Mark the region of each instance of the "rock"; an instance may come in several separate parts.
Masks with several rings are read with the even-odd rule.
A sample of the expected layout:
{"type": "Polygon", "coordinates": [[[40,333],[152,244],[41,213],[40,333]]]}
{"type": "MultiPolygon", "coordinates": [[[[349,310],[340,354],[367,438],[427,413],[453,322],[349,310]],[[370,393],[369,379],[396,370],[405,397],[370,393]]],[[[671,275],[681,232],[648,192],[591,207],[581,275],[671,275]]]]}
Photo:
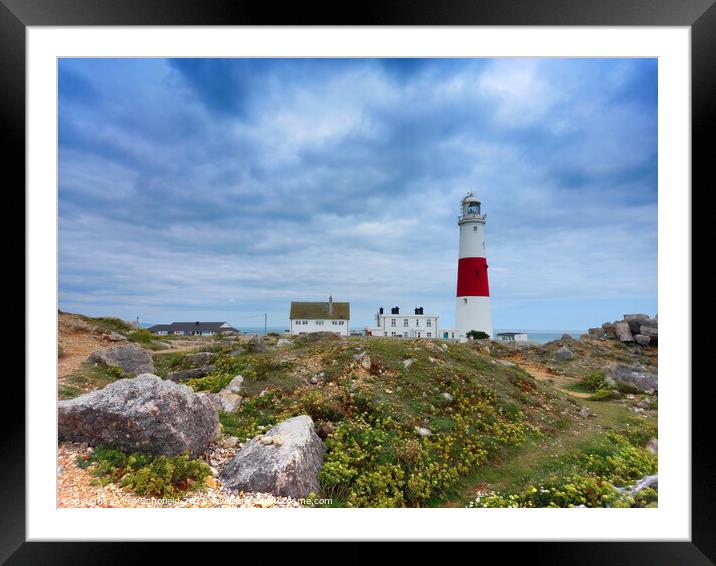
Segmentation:
{"type": "Polygon", "coordinates": [[[242,375],[236,375],[225,387],[224,389],[236,394],[240,394],[242,390],[243,386],[244,379],[242,375]]]}
{"type": "Polygon", "coordinates": [[[107,340],[112,341],[118,342],[119,341],[127,341],[128,339],[124,336],[116,332],[112,331],[109,334],[105,335],[107,340]]]}
{"type": "Polygon", "coordinates": [[[589,328],[588,331],[588,335],[591,337],[598,338],[602,339],[607,337],[607,335],[606,331],[602,328],[589,328]]]}
{"type": "Polygon", "coordinates": [[[573,353],[566,346],[562,346],[555,354],[555,361],[565,361],[569,360],[573,358],[573,353]]]}
{"type": "Polygon", "coordinates": [[[658,328],[649,326],[641,325],[640,330],[641,334],[649,337],[651,345],[656,345],[658,342],[658,328]]]}
{"type": "Polygon", "coordinates": [[[319,382],[319,378],[315,375],[309,379],[309,382],[312,384],[316,384],[319,382]]]}
{"type": "Polygon", "coordinates": [[[299,338],[304,342],[332,341],[342,341],[344,338],[337,333],[326,331],[322,331],[318,332],[311,332],[303,335],[299,338]]]}
{"type": "Polygon", "coordinates": [[[218,393],[210,393],[202,392],[196,393],[205,395],[211,402],[217,411],[230,412],[236,411],[241,403],[242,397],[237,394],[232,392],[225,388],[218,393]]]}
{"type": "Polygon", "coordinates": [[[291,341],[287,339],[283,338],[279,338],[277,341],[276,346],[279,348],[291,345],[291,341]]]}
{"type": "Polygon", "coordinates": [[[638,493],[642,490],[646,488],[650,488],[658,491],[658,473],[653,475],[647,476],[638,481],[630,491],[633,495],[638,493]]]}
{"type": "Polygon", "coordinates": [[[210,364],[216,360],[217,354],[212,352],[198,352],[196,353],[191,353],[186,355],[185,358],[190,364],[198,366],[205,366],[210,364]]]}
{"type": "Polygon", "coordinates": [[[262,353],[267,351],[268,349],[265,343],[261,337],[257,335],[255,335],[248,341],[247,346],[249,352],[256,353],[262,353]]]}
{"type": "Polygon", "coordinates": [[[654,391],[658,391],[658,382],[656,376],[640,368],[633,368],[622,365],[613,365],[607,368],[607,372],[605,378],[606,383],[621,390],[635,390],[645,392],[654,391]]]}
{"type": "Polygon", "coordinates": [[[167,373],[166,379],[170,381],[177,382],[184,381],[190,379],[204,377],[215,370],[214,364],[202,367],[175,371],[167,373]]]}
{"type": "Polygon", "coordinates": [[[658,440],[657,438],[653,438],[647,443],[646,448],[648,450],[653,454],[658,454],[658,440]]]}
{"type": "Polygon", "coordinates": [[[441,395],[442,399],[449,403],[453,402],[454,401],[454,397],[449,393],[447,392],[443,392],[441,395]]]}
{"type": "Polygon", "coordinates": [[[273,438],[270,436],[262,436],[264,437],[260,437],[259,442],[263,445],[268,445],[273,444],[273,438]]]}
{"type": "Polygon", "coordinates": [[[603,323],[602,325],[602,329],[603,329],[607,338],[616,338],[615,325],[614,323],[603,323]]]}
{"type": "Polygon", "coordinates": [[[144,373],[150,373],[154,371],[154,366],[151,352],[132,344],[116,346],[104,351],[93,352],[87,360],[95,363],[100,362],[112,367],[118,367],[125,373],[131,376],[135,376],[144,373]]]}
{"type": "Polygon", "coordinates": [[[565,334],[562,335],[561,339],[564,340],[571,340],[573,339],[571,335],[565,333],[565,334]]]}
{"type": "Polygon", "coordinates": [[[415,360],[413,359],[407,359],[402,362],[405,369],[407,369],[413,364],[415,360]]]}
{"type": "Polygon", "coordinates": [[[617,322],[614,326],[616,337],[622,342],[632,342],[633,340],[632,332],[631,332],[629,324],[626,322],[617,322]]]}
{"type": "Polygon", "coordinates": [[[640,333],[640,328],[642,324],[648,323],[650,319],[648,315],[644,314],[625,314],[623,319],[628,325],[632,333],[633,334],[640,333]]]}
{"type": "Polygon", "coordinates": [[[652,407],[652,403],[650,399],[649,398],[645,398],[636,403],[636,407],[643,409],[651,409],[652,407]]]}
{"type": "Polygon", "coordinates": [[[580,411],[580,416],[583,418],[588,418],[590,414],[590,412],[588,408],[586,407],[582,407],[580,411]]]}
{"type": "Polygon", "coordinates": [[[238,332],[231,330],[226,330],[221,332],[221,335],[229,337],[236,336],[238,335],[238,332]]]}
{"type": "Polygon", "coordinates": [[[432,436],[433,432],[429,429],[424,427],[415,427],[415,431],[419,436],[424,437],[432,436]]]}
{"type": "Polygon", "coordinates": [[[103,388],[72,399],[58,402],[58,426],[60,439],[97,445],[106,445],[128,451],[137,451],[174,456],[187,450],[193,459],[202,454],[219,431],[219,423],[217,413],[210,401],[194,393],[191,388],[164,380],[152,374],[144,373],[133,379],[122,379],[112,383],[103,388]]]}
{"type": "Polygon", "coordinates": [[[276,495],[298,498],[305,497],[311,492],[320,492],[319,476],[323,463],[325,446],[313,429],[313,422],[309,416],[303,415],[282,422],[271,429],[267,434],[248,441],[222,471],[221,476],[227,489],[238,491],[270,493],[276,495]],[[262,444],[260,438],[280,436],[282,442],[280,446],[270,446],[262,444]]]}
{"type": "Polygon", "coordinates": [[[364,369],[368,371],[370,371],[372,367],[372,361],[370,357],[367,353],[364,352],[363,355],[360,360],[360,366],[364,369]]]}
{"type": "Polygon", "coordinates": [[[237,446],[239,442],[239,441],[238,437],[232,436],[228,436],[223,439],[222,444],[227,448],[233,448],[237,446]]]}
{"type": "Polygon", "coordinates": [[[235,357],[240,355],[246,352],[246,349],[241,347],[234,350],[229,353],[230,356],[235,357]]]}
{"type": "Polygon", "coordinates": [[[633,336],[635,342],[636,342],[640,345],[645,347],[650,345],[651,339],[649,336],[642,334],[637,334],[633,336]]]}

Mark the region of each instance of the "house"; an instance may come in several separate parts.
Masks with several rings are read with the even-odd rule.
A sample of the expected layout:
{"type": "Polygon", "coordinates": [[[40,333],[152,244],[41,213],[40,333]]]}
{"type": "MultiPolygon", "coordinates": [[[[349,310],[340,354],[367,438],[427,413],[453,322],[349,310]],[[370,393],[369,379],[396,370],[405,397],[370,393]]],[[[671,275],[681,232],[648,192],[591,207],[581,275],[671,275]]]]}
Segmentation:
{"type": "Polygon", "coordinates": [[[528,334],[523,332],[503,332],[501,333],[497,333],[496,338],[499,341],[528,341],[528,334]]]}
{"type": "Polygon", "coordinates": [[[334,302],[330,295],[328,302],[292,302],[290,309],[290,334],[300,334],[316,332],[333,332],[346,337],[349,333],[350,303],[344,302],[334,302]]]}
{"type": "Polygon", "coordinates": [[[400,314],[400,307],[393,307],[390,314],[386,314],[381,306],[376,316],[377,326],[375,327],[366,329],[367,334],[373,336],[397,337],[406,338],[438,338],[438,315],[424,314],[424,307],[419,307],[414,309],[414,314],[400,314]]]}
{"type": "Polygon", "coordinates": [[[192,335],[209,336],[225,332],[232,332],[236,333],[240,332],[226,322],[200,322],[174,322],[170,324],[161,324],[152,326],[148,330],[154,334],[163,335],[175,334],[188,336],[192,335]]]}

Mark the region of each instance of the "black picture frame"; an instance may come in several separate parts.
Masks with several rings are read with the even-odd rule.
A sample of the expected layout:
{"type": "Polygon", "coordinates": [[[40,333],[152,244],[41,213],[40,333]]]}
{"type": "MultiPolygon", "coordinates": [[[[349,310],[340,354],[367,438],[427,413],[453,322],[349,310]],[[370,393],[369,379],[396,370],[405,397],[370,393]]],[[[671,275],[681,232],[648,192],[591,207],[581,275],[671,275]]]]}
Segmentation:
{"type": "MultiPolygon", "coordinates": [[[[164,25],[476,25],[653,26],[687,26],[691,28],[692,83],[692,184],[704,185],[712,157],[707,137],[716,99],[716,0],[406,0],[378,2],[365,1],[348,6],[337,2],[286,3],[279,6],[266,2],[203,0],[0,0],[0,109],[6,174],[14,172],[15,186],[25,185],[25,39],[27,26],[164,25]]],[[[606,564],[693,565],[712,564],[716,558],[716,506],[711,427],[706,419],[712,404],[707,379],[692,381],[692,542],[491,543],[503,559],[555,564],[606,564]]],[[[106,564],[150,561],[150,555],[160,551],[163,563],[186,556],[186,545],[157,545],[149,543],[81,543],[25,542],[25,437],[23,413],[2,412],[2,465],[0,469],[0,560],[12,564],[106,564]]],[[[4,397],[15,399],[14,406],[24,408],[25,390],[20,379],[4,380],[4,397]]]]}

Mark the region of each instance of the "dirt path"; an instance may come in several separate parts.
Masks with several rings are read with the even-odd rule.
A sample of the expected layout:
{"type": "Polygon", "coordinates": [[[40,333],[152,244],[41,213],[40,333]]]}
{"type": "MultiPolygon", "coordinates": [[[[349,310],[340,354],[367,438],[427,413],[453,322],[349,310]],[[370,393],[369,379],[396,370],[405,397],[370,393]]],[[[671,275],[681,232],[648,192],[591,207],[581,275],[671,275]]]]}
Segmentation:
{"type": "Polygon", "coordinates": [[[590,398],[593,393],[573,391],[570,387],[578,382],[578,378],[561,375],[551,373],[543,366],[533,363],[517,361],[516,364],[522,369],[526,371],[536,379],[540,381],[545,381],[550,383],[563,392],[573,397],[583,399],[590,398]]]}
{"type": "Polygon", "coordinates": [[[82,364],[93,352],[109,348],[114,343],[108,339],[108,334],[100,333],[95,327],[76,317],[61,315],[59,319],[59,344],[62,350],[62,354],[58,359],[58,376],[61,380],[79,369],[82,364]]]}

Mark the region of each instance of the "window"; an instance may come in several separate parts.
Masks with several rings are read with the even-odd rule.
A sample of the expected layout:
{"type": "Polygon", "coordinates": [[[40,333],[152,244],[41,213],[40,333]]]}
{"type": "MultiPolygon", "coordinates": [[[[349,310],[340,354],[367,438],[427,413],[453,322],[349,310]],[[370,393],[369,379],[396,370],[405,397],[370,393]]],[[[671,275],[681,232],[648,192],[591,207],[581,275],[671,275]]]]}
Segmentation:
{"type": "Polygon", "coordinates": [[[396,326],[396,319],[394,318],[392,319],[391,320],[391,326],[396,326]]]}
{"type": "Polygon", "coordinates": [[[432,337],[432,333],[431,332],[427,332],[426,335],[429,339],[430,338],[432,337]]]}
{"type": "Polygon", "coordinates": [[[416,318],[416,322],[415,326],[418,327],[420,326],[420,319],[416,318]]]}
{"type": "Polygon", "coordinates": [[[432,326],[432,322],[431,319],[427,319],[426,322],[426,326],[430,327],[432,326]]]}
{"type": "Polygon", "coordinates": [[[344,325],[344,321],[342,320],[341,320],[337,323],[340,325],[344,325]]]}
{"type": "Polygon", "coordinates": [[[477,231],[478,229],[477,225],[476,227],[475,225],[473,228],[473,231],[477,231]]]}
{"type": "Polygon", "coordinates": [[[405,318],[404,320],[403,318],[403,325],[404,327],[408,327],[409,323],[409,319],[405,318]]]}
{"type": "Polygon", "coordinates": [[[308,323],[308,321],[307,320],[303,320],[302,323],[303,325],[307,325],[308,323]]]}
{"type": "Polygon", "coordinates": [[[332,322],[333,325],[337,325],[338,323],[338,321],[334,320],[332,322]]]}
{"type": "Polygon", "coordinates": [[[316,323],[316,325],[323,325],[324,323],[324,321],[322,320],[318,320],[314,323],[316,323]]]}

